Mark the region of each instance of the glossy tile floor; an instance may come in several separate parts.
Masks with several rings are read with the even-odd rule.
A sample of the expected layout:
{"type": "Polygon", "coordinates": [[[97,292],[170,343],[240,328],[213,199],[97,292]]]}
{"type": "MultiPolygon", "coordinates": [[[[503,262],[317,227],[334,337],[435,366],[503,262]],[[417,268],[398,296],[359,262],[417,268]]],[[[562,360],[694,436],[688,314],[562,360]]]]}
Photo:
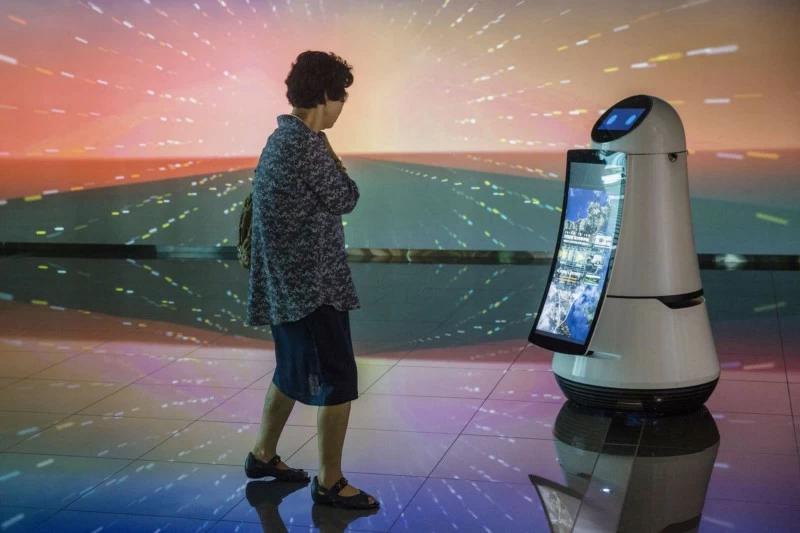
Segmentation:
{"type": "MultiPolygon", "coordinates": [[[[312,506],[308,487],[247,480],[240,464],[255,440],[262,402],[274,368],[273,346],[266,331],[240,326],[247,286],[244,271],[234,262],[100,260],[0,257],[0,532],[10,531],[345,531],[474,532],[660,531],[671,524],[675,531],[797,531],[800,526],[800,272],[702,271],[723,376],[706,409],[689,415],[650,420],[634,416],[603,416],[566,403],[550,372],[550,356],[526,341],[547,273],[546,266],[351,264],[363,307],[351,314],[362,396],[353,405],[343,464],[347,477],[382,500],[382,509],[369,514],[312,506]]],[[[277,451],[293,466],[317,470],[315,408],[297,404],[277,451]]]]}

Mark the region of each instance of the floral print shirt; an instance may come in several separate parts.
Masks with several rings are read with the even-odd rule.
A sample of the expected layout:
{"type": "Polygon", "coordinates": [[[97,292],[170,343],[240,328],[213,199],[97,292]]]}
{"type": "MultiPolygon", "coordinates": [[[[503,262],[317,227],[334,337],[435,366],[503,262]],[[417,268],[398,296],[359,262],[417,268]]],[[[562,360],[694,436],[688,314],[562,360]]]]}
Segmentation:
{"type": "Polygon", "coordinates": [[[347,259],[341,215],[353,211],[359,198],[359,188],[328,150],[323,132],[316,133],[297,117],[286,114],[277,116],[278,127],[270,136],[260,156],[253,181],[251,251],[251,262],[246,317],[246,324],[252,326],[282,323],[301,319],[326,303],[342,311],[360,307],[347,259]]]}

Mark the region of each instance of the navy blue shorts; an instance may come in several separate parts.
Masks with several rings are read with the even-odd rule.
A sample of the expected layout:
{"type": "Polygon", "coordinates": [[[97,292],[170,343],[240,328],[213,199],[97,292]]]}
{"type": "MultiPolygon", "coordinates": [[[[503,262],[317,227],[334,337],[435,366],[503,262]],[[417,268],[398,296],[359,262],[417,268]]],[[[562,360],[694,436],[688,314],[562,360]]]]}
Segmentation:
{"type": "Polygon", "coordinates": [[[334,405],[348,402],[358,398],[357,369],[352,346],[348,311],[340,311],[329,305],[323,305],[298,321],[287,322],[271,326],[275,349],[277,365],[273,377],[273,384],[287,396],[307,405],[334,405]]]}

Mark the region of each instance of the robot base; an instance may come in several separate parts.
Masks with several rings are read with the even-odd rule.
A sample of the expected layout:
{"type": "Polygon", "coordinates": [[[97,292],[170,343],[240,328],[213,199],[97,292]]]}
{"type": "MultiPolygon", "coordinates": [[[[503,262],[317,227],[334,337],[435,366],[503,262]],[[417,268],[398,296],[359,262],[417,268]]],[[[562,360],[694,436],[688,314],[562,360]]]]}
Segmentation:
{"type": "Polygon", "coordinates": [[[567,398],[580,405],[596,408],[617,411],[636,411],[651,414],[671,414],[694,411],[702,407],[714,390],[718,379],[702,384],[688,387],[668,389],[633,389],[613,388],[590,385],[569,380],[554,373],[559,386],[567,398]]]}

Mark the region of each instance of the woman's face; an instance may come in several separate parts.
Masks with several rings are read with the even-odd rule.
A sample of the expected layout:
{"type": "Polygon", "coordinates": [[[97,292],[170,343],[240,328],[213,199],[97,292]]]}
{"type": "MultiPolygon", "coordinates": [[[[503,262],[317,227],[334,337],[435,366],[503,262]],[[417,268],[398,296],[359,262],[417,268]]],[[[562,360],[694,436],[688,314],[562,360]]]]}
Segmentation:
{"type": "Polygon", "coordinates": [[[344,104],[347,99],[346,93],[342,100],[328,100],[326,96],[326,103],[324,106],[325,128],[329,128],[333,127],[341,112],[344,104]]]}

